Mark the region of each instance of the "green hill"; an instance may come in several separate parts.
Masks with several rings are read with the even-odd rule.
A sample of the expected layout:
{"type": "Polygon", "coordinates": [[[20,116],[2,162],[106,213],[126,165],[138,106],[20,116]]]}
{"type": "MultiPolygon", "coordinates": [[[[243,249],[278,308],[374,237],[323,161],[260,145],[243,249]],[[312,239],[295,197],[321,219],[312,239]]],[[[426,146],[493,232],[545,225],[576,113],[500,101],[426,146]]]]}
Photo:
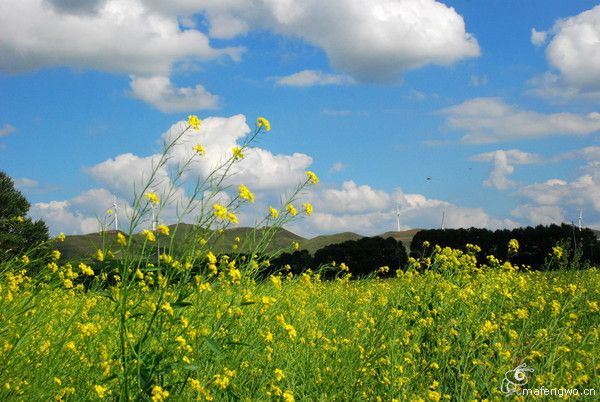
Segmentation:
{"type": "MultiPolygon", "coordinates": [[[[346,232],[328,235],[322,235],[309,239],[304,238],[280,227],[272,234],[272,238],[266,250],[269,254],[290,251],[293,242],[298,242],[301,249],[307,249],[312,255],[319,249],[328,245],[341,243],[350,240],[357,240],[365,236],[356,233],[346,232]]],[[[216,253],[230,253],[235,242],[239,244],[238,252],[248,252],[248,245],[260,240],[262,235],[268,228],[255,229],[246,227],[239,227],[222,230],[222,232],[202,229],[194,236],[195,240],[202,237],[208,240],[212,250],[216,253]],[[236,242],[237,237],[240,241],[236,242]]],[[[82,235],[68,235],[63,243],[58,243],[57,247],[61,253],[63,261],[76,260],[93,256],[97,249],[102,248],[103,238],[106,243],[107,248],[114,244],[116,237],[116,231],[106,231],[104,236],[100,233],[93,233],[82,235]]],[[[174,235],[173,240],[175,247],[186,247],[183,240],[190,237],[190,230],[197,230],[193,225],[182,223],[181,224],[168,226],[174,235]]],[[[413,236],[419,229],[397,232],[387,232],[378,236],[385,238],[392,237],[403,242],[404,246],[408,249],[413,236]]],[[[134,238],[134,247],[138,247],[142,243],[141,235],[136,234],[134,238]]]]}

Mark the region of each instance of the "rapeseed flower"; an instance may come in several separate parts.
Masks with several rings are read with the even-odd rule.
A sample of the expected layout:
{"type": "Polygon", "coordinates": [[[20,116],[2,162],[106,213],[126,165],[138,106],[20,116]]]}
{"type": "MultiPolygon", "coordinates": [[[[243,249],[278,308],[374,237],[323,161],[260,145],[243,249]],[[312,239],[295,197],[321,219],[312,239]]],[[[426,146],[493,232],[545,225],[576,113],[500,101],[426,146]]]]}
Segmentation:
{"type": "Polygon", "coordinates": [[[64,233],[63,232],[59,232],[61,233],[57,236],[57,240],[60,242],[64,242],[66,237],[64,233]]]}
{"type": "Polygon", "coordinates": [[[146,240],[150,242],[154,242],[156,239],[156,238],[153,232],[147,229],[146,229],[142,231],[142,235],[145,236],[146,240]]]}
{"type": "Polygon", "coordinates": [[[270,206],[269,209],[269,211],[271,218],[276,219],[278,218],[279,214],[278,210],[270,206]]]}
{"type": "Polygon", "coordinates": [[[246,200],[250,202],[250,203],[254,203],[254,196],[252,192],[244,185],[240,184],[238,189],[239,191],[239,195],[241,198],[246,200]]]}
{"type": "Polygon", "coordinates": [[[244,158],[244,156],[242,148],[238,147],[234,147],[233,149],[232,147],[232,153],[235,160],[240,160],[244,158]]]}
{"type": "Polygon", "coordinates": [[[117,243],[123,246],[125,246],[127,242],[126,237],[120,232],[118,233],[117,234],[117,243]]]}
{"type": "Polygon", "coordinates": [[[303,203],[304,210],[307,216],[310,216],[312,214],[313,210],[313,206],[309,203],[303,203]]]}
{"type": "Polygon", "coordinates": [[[149,192],[145,194],[145,198],[146,198],[153,204],[157,204],[159,203],[159,199],[157,195],[153,192],[149,192]]]}
{"type": "Polygon", "coordinates": [[[312,185],[316,185],[319,181],[318,177],[315,173],[311,171],[307,171],[306,174],[308,178],[308,179],[312,185]]]}
{"type": "Polygon", "coordinates": [[[159,224],[157,227],[157,232],[163,235],[168,236],[170,235],[170,231],[169,227],[163,224],[159,224]]]}
{"type": "Polygon", "coordinates": [[[104,252],[102,250],[98,249],[96,252],[95,257],[95,259],[101,262],[103,262],[105,258],[104,252]]]}
{"type": "Polygon", "coordinates": [[[227,208],[219,204],[215,203],[212,207],[214,211],[214,215],[222,220],[226,220],[227,218],[227,208]]]}
{"type": "Polygon", "coordinates": [[[270,131],[271,127],[270,123],[267,119],[263,117],[259,117],[257,120],[257,127],[260,127],[258,128],[264,127],[265,131],[270,131]]]}
{"type": "Polygon", "coordinates": [[[192,147],[193,150],[201,156],[205,156],[206,152],[204,147],[200,144],[196,144],[196,145],[192,147]]]}
{"type": "Polygon", "coordinates": [[[292,204],[288,204],[286,207],[287,212],[292,216],[296,216],[297,214],[297,210],[292,204]]]}
{"type": "Polygon", "coordinates": [[[195,115],[189,115],[188,118],[188,124],[195,130],[199,130],[201,122],[201,120],[195,115]]]}
{"type": "Polygon", "coordinates": [[[511,239],[508,243],[508,250],[513,253],[517,253],[519,249],[519,244],[517,240],[515,239],[511,239]]]}

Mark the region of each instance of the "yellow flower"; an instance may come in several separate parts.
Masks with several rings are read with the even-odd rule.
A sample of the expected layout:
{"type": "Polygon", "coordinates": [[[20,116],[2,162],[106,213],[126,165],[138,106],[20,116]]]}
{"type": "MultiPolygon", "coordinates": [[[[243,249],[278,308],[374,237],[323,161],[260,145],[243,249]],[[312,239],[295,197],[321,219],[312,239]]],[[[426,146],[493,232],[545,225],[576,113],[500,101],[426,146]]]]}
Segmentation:
{"type": "Polygon", "coordinates": [[[30,261],[29,257],[27,255],[23,255],[21,258],[21,263],[22,261],[23,265],[28,265],[30,261]]]}
{"type": "Polygon", "coordinates": [[[18,216],[16,219],[19,223],[23,223],[24,222],[24,218],[22,216],[18,216]]]}
{"type": "Polygon", "coordinates": [[[286,208],[286,209],[290,215],[295,216],[297,215],[297,210],[292,204],[288,204],[286,208]]]}
{"type": "Polygon", "coordinates": [[[157,227],[157,232],[166,236],[169,236],[170,234],[170,228],[163,224],[159,224],[157,227]]]}
{"type": "Polygon", "coordinates": [[[277,368],[274,371],[274,373],[276,381],[280,381],[284,379],[285,377],[284,373],[281,369],[277,368]]]}
{"type": "Polygon", "coordinates": [[[213,204],[214,215],[219,218],[223,220],[227,219],[227,208],[219,204],[215,204],[217,203],[213,204]]]}
{"type": "Polygon", "coordinates": [[[282,396],[284,402],[295,402],[295,399],[292,391],[288,390],[285,390],[282,396]]]}
{"type": "Polygon", "coordinates": [[[123,246],[125,246],[127,242],[126,237],[120,232],[118,233],[117,234],[117,243],[123,246]]]}
{"type": "Polygon", "coordinates": [[[517,253],[519,249],[519,244],[517,240],[515,239],[511,239],[508,243],[508,249],[510,252],[517,253]]]}
{"type": "Polygon", "coordinates": [[[264,127],[265,131],[270,131],[271,127],[270,123],[267,119],[263,117],[259,117],[257,120],[257,127],[264,127]]]}
{"type": "Polygon", "coordinates": [[[85,275],[90,276],[94,276],[94,271],[87,265],[83,263],[80,263],[78,266],[81,272],[85,275]]]}
{"type": "Polygon", "coordinates": [[[277,209],[276,209],[271,206],[269,207],[269,211],[271,218],[276,219],[277,219],[279,214],[277,209]]]}
{"type": "Polygon", "coordinates": [[[310,216],[312,214],[313,210],[313,206],[309,203],[303,203],[304,210],[306,214],[306,215],[310,216]]]}
{"type": "Polygon", "coordinates": [[[312,183],[310,184],[316,185],[319,181],[318,177],[315,173],[311,171],[307,171],[306,174],[308,178],[308,180],[312,183]]]}
{"type": "Polygon", "coordinates": [[[558,246],[554,247],[553,246],[552,250],[554,257],[559,260],[562,259],[564,251],[563,251],[562,247],[558,246]]]}
{"type": "Polygon", "coordinates": [[[113,210],[112,209],[108,209],[106,212],[106,214],[111,215],[109,214],[113,214],[113,210]]]}
{"type": "Polygon", "coordinates": [[[154,204],[158,204],[159,203],[159,199],[157,195],[153,192],[149,192],[145,194],[145,198],[147,198],[150,202],[154,204]]]}
{"type": "Polygon", "coordinates": [[[292,242],[292,249],[295,251],[299,249],[299,243],[297,242],[292,242]]]}
{"type": "Polygon", "coordinates": [[[94,389],[98,397],[101,399],[105,398],[106,396],[111,394],[111,390],[101,385],[95,385],[94,389]]]}
{"type": "Polygon", "coordinates": [[[200,156],[205,156],[205,148],[200,144],[196,144],[192,149],[197,152],[200,156]]]}
{"type": "Polygon", "coordinates": [[[252,192],[244,185],[240,184],[238,190],[239,188],[239,195],[241,198],[246,200],[250,202],[250,203],[254,203],[254,196],[252,192]]]}
{"type": "Polygon", "coordinates": [[[143,229],[142,235],[146,237],[146,240],[150,242],[154,242],[156,239],[156,238],[153,232],[149,230],[145,229],[144,231],[143,229]]]}
{"type": "Polygon", "coordinates": [[[73,288],[73,284],[71,280],[69,279],[65,279],[63,282],[64,286],[66,289],[70,289],[73,288]]]}
{"type": "Polygon", "coordinates": [[[155,385],[152,389],[151,394],[152,392],[152,398],[151,398],[153,402],[161,402],[165,400],[169,395],[169,392],[163,389],[161,386],[155,385]]]}
{"type": "Polygon", "coordinates": [[[227,215],[227,219],[231,222],[236,224],[239,223],[237,216],[233,213],[232,212],[228,212],[227,215]]]}
{"type": "Polygon", "coordinates": [[[58,250],[53,250],[52,253],[52,258],[54,261],[58,261],[60,259],[61,255],[60,251],[58,250]]]}
{"type": "Polygon", "coordinates": [[[64,242],[66,237],[64,233],[62,232],[57,236],[57,240],[61,242],[64,242]]]}
{"type": "Polygon", "coordinates": [[[105,257],[105,256],[102,250],[98,249],[96,252],[95,257],[95,259],[101,262],[104,261],[105,257]]]}
{"type": "Polygon", "coordinates": [[[241,148],[237,147],[234,147],[232,150],[233,156],[235,160],[242,159],[244,158],[244,155],[241,148]]]}
{"type": "Polygon", "coordinates": [[[201,122],[197,115],[189,115],[188,118],[188,124],[193,128],[196,130],[200,130],[199,129],[201,122]]]}

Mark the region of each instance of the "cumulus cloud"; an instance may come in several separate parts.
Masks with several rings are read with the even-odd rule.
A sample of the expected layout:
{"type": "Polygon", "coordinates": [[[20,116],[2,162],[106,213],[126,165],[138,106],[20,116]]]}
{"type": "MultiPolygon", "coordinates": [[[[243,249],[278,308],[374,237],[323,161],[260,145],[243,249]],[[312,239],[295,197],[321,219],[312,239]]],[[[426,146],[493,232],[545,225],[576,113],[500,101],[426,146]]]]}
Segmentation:
{"type": "Polygon", "coordinates": [[[514,171],[514,165],[521,165],[537,163],[541,162],[542,158],[538,155],[529,153],[514,149],[510,150],[498,150],[490,152],[478,154],[469,159],[479,162],[492,162],[493,166],[488,177],[483,183],[485,187],[492,187],[501,190],[505,190],[517,184],[508,178],[514,171]]]}
{"type": "Polygon", "coordinates": [[[566,100],[577,98],[591,99],[596,100],[600,99],[600,4],[591,9],[572,17],[558,20],[550,31],[551,38],[546,49],[546,57],[551,67],[558,72],[549,71],[532,79],[528,82],[530,88],[528,92],[535,95],[566,100]]]}
{"type": "MultiPolygon", "coordinates": [[[[206,150],[206,157],[198,158],[190,167],[192,172],[205,177],[222,162],[231,156],[232,148],[240,146],[243,140],[251,131],[244,115],[237,115],[228,118],[216,117],[205,118],[202,122],[202,127],[199,132],[189,131],[181,138],[178,144],[173,150],[173,157],[169,163],[180,163],[188,159],[194,152],[191,147],[200,142],[206,150]]],[[[304,172],[312,163],[312,158],[306,154],[296,153],[289,155],[275,154],[263,148],[251,147],[245,151],[245,157],[228,171],[231,176],[230,183],[243,183],[255,189],[279,189],[292,187],[304,178],[304,172]]],[[[163,135],[163,139],[168,141],[181,132],[182,122],[174,125],[163,135]]]]}
{"type": "Polygon", "coordinates": [[[205,12],[210,26],[209,35],[216,38],[232,38],[254,29],[268,29],[276,33],[300,38],[324,50],[335,68],[346,72],[359,81],[382,81],[394,79],[405,70],[419,67],[429,64],[448,65],[465,58],[478,56],[480,51],[476,39],[466,31],[463,18],[454,9],[434,0],[410,0],[400,1],[378,0],[367,2],[358,2],[351,0],[332,0],[325,3],[319,1],[265,0],[255,1],[250,8],[247,2],[238,0],[197,2],[182,0],[175,2],[165,2],[154,0],[149,3],[154,7],[170,13],[195,12],[205,12]]]}
{"type": "Polygon", "coordinates": [[[13,126],[9,124],[3,124],[5,125],[0,128],[0,137],[2,137],[7,136],[16,131],[16,128],[13,126]]]}
{"type": "Polygon", "coordinates": [[[557,224],[559,225],[565,221],[564,215],[560,207],[556,206],[542,205],[536,205],[524,204],[526,205],[521,205],[512,210],[511,214],[515,217],[520,219],[524,219],[529,223],[533,225],[544,225],[557,224]]]}
{"type": "MultiPolygon", "coordinates": [[[[28,214],[33,217],[42,219],[47,223],[52,234],[63,232],[70,234],[82,234],[94,232],[98,232],[101,227],[101,223],[110,224],[114,218],[107,216],[107,210],[113,207],[114,198],[113,193],[103,188],[87,190],[78,196],[68,200],[33,203],[28,214]]],[[[117,202],[122,208],[119,219],[125,221],[126,216],[125,212],[128,205],[123,199],[118,199],[117,202]]]]}
{"type": "Polygon", "coordinates": [[[526,218],[533,224],[559,223],[575,219],[579,209],[584,209],[589,215],[598,217],[600,210],[600,161],[589,161],[584,169],[585,173],[570,181],[561,179],[552,179],[539,183],[534,183],[523,187],[516,193],[526,201],[512,211],[513,216],[526,218]]]}
{"type": "Polygon", "coordinates": [[[448,228],[471,227],[485,227],[493,229],[517,227],[518,223],[510,219],[497,219],[490,216],[482,209],[463,207],[441,200],[429,198],[421,194],[405,193],[400,189],[390,192],[375,189],[367,185],[359,185],[348,180],[339,187],[316,188],[308,197],[315,207],[315,212],[312,216],[293,226],[300,234],[308,236],[345,231],[351,231],[366,235],[374,235],[397,229],[397,211],[399,211],[401,229],[441,227],[442,215],[444,215],[444,226],[448,228]]]}
{"type": "Polygon", "coordinates": [[[133,96],[156,107],[160,111],[168,113],[197,111],[198,110],[214,109],[218,107],[219,101],[219,97],[210,93],[201,85],[179,88],[174,86],[169,78],[165,76],[144,77],[132,77],[130,84],[133,96]]]}
{"type": "Polygon", "coordinates": [[[442,112],[446,117],[446,125],[453,129],[463,130],[467,133],[462,137],[462,141],[468,143],[489,143],[523,139],[541,138],[554,135],[577,135],[581,136],[600,131],[600,113],[594,112],[584,115],[569,113],[559,113],[547,114],[521,109],[516,106],[507,104],[500,98],[475,98],[442,110],[442,112]]]}
{"type": "Polygon", "coordinates": [[[546,40],[548,32],[544,31],[538,31],[534,28],[532,28],[531,31],[531,43],[535,45],[536,46],[541,46],[546,40]]]}
{"type": "Polygon", "coordinates": [[[168,75],[174,62],[188,59],[209,60],[224,56],[239,59],[240,49],[234,48],[217,49],[210,46],[207,36],[196,30],[181,30],[176,18],[165,16],[146,7],[145,3],[138,0],[115,0],[79,2],[54,1],[50,7],[47,2],[40,0],[8,0],[0,3],[0,71],[19,72],[54,66],[67,66],[146,76],[153,75],[168,75]],[[75,13],[64,13],[64,9],[73,10],[75,13]]]}
{"type": "Polygon", "coordinates": [[[307,87],[321,85],[337,85],[350,84],[353,80],[347,76],[338,74],[327,74],[320,71],[312,70],[303,70],[303,71],[279,78],[276,80],[276,84],[280,86],[307,87]]]}

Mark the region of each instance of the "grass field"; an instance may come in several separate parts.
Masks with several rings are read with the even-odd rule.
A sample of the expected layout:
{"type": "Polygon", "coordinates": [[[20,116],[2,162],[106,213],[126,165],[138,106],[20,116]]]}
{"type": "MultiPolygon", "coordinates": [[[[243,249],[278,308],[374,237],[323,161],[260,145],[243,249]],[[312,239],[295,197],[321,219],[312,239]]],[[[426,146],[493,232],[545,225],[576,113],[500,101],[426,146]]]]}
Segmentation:
{"type": "Polygon", "coordinates": [[[218,270],[184,284],[175,280],[177,271],[186,271],[174,260],[163,259],[161,271],[145,267],[132,270],[129,290],[118,283],[104,289],[93,284],[88,291],[74,284],[85,274],[85,267],[49,266],[43,281],[18,274],[14,263],[4,270],[0,294],[0,380],[0,400],[85,400],[138,398],[152,400],[368,400],[491,400],[503,398],[500,388],[506,372],[525,362],[532,369],[527,387],[600,389],[600,273],[595,269],[579,271],[562,264],[562,270],[550,272],[525,272],[492,259],[488,266],[478,268],[472,256],[455,250],[439,249],[392,279],[347,280],[341,271],[336,281],[322,282],[317,274],[309,273],[296,277],[283,273],[259,284],[229,260],[216,262],[218,270]]]}

